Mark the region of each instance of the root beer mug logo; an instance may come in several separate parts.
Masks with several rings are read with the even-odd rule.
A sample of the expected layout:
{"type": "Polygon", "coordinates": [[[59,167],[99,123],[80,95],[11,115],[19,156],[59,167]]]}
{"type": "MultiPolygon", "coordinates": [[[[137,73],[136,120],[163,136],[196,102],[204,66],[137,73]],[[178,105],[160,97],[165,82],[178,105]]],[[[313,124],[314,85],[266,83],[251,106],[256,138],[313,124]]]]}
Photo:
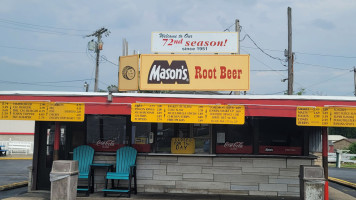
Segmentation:
{"type": "Polygon", "coordinates": [[[168,84],[190,84],[188,67],[185,61],[181,60],[173,60],[171,64],[169,65],[168,61],[164,60],[155,60],[152,64],[148,75],[148,79],[147,80],[148,84],[161,84],[159,83],[168,84]]]}
{"type": "Polygon", "coordinates": [[[136,73],[134,68],[130,66],[125,66],[122,72],[123,79],[124,78],[127,80],[131,80],[135,77],[136,73]]]}

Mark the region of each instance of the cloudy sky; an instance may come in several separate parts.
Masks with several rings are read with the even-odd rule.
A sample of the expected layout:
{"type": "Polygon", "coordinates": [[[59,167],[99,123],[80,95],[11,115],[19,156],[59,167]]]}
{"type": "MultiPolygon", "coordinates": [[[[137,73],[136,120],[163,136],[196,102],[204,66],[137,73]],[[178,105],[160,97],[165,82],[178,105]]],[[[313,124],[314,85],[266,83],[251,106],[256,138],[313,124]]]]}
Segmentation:
{"type": "Polygon", "coordinates": [[[111,32],[109,36],[103,38],[104,44],[99,73],[99,88],[106,89],[108,85],[117,85],[118,59],[122,54],[122,39],[126,38],[129,45],[129,55],[135,50],[141,53],[150,53],[151,39],[151,32],[158,31],[234,31],[235,19],[239,19],[242,27],[241,38],[241,54],[251,54],[251,89],[246,94],[283,94],[287,87],[287,83],[280,80],[287,78],[286,64],[283,50],[288,48],[287,27],[287,8],[292,7],[293,50],[295,54],[294,75],[294,91],[305,89],[307,95],[354,96],[354,75],[353,68],[356,64],[356,1],[352,0],[312,0],[289,1],[285,0],[251,0],[247,1],[227,0],[150,0],[104,0],[100,1],[82,0],[65,0],[57,1],[35,0],[2,0],[0,8],[0,26],[1,30],[0,47],[0,90],[84,91],[84,81],[90,84],[89,90],[93,91],[94,84],[95,54],[87,49],[87,42],[94,38],[85,36],[104,26],[111,32]],[[244,36],[248,34],[250,38],[244,36]]]}

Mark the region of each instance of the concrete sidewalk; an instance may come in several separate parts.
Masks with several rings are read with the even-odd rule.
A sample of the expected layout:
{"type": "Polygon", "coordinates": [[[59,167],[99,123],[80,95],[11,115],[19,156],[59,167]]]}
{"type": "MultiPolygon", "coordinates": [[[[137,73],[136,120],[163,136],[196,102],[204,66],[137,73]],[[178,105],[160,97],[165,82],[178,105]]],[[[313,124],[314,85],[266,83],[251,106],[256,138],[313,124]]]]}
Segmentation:
{"type": "MultiPolygon", "coordinates": [[[[255,196],[217,195],[201,195],[179,194],[139,194],[137,195],[131,195],[131,198],[119,197],[120,199],[125,200],[133,199],[136,200],[142,199],[143,200],[188,200],[186,199],[193,200],[237,200],[235,199],[242,200],[296,200],[300,197],[285,197],[255,196]]],[[[5,200],[50,200],[50,191],[35,191],[33,192],[27,192],[19,196],[13,197],[5,198],[5,200]]],[[[349,195],[331,187],[329,187],[329,194],[330,200],[356,200],[356,198],[349,195]]],[[[106,197],[103,197],[103,192],[97,192],[92,194],[88,197],[83,196],[83,194],[78,194],[77,200],[96,200],[98,199],[113,200],[118,198],[118,195],[106,197]]],[[[10,190],[16,188],[23,187],[27,186],[28,182],[24,181],[22,182],[14,183],[6,185],[0,186],[0,192],[3,190],[10,190]]],[[[32,159],[32,155],[8,155],[0,158],[0,160],[11,159],[32,159]]],[[[345,183],[345,181],[337,179],[334,179],[330,177],[330,181],[345,185],[349,187],[354,185],[355,183],[345,183]]],[[[356,189],[356,187],[353,188],[356,189]]]]}
{"type": "MultiPolygon", "coordinates": [[[[92,194],[88,197],[84,197],[79,194],[76,200],[117,200],[118,198],[122,200],[188,200],[186,199],[193,200],[250,200],[299,200],[299,197],[278,197],[256,196],[244,196],[238,195],[240,196],[232,195],[204,195],[182,194],[145,194],[131,195],[131,198],[127,198],[126,196],[119,197],[121,196],[116,195],[104,197],[102,192],[97,192],[92,194]]],[[[4,200],[50,200],[50,193],[47,191],[43,191],[37,192],[26,193],[20,196],[16,197],[5,198],[4,200]]]]}
{"type": "MultiPolygon", "coordinates": [[[[114,196],[104,197],[102,192],[97,192],[92,194],[88,197],[83,196],[83,194],[78,194],[77,200],[117,200],[118,198],[124,200],[188,200],[186,199],[193,200],[253,200],[299,200],[299,197],[286,197],[254,196],[218,195],[204,195],[182,194],[145,194],[131,195],[131,198],[124,197],[126,196],[121,197],[117,195],[114,196]]],[[[4,200],[50,200],[50,191],[36,191],[34,192],[28,192],[16,197],[5,198],[4,200]]],[[[355,200],[356,198],[353,197],[333,188],[329,186],[329,200],[355,200]]]]}

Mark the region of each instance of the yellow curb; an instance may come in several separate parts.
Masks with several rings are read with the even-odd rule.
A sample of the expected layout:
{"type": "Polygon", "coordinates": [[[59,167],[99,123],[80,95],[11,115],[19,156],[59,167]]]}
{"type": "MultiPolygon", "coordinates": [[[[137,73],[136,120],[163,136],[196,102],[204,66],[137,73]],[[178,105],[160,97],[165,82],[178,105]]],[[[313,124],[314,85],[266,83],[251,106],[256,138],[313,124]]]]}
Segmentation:
{"type": "Polygon", "coordinates": [[[354,189],[356,189],[356,183],[353,183],[343,180],[331,177],[328,177],[328,179],[329,181],[338,183],[345,186],[350,187],[354,189]]]}
{"type": "Polygon", "coordinates": [[[31,160],[34,158],[28,158],[24,157],[22,158],[18,157],[20,158],[5,157],[4,158],[2,157],[1,156],[0,160],[31,160]]]}
{"type": "Polygon", "coordinates": [[[4,185],[0,186],[0,191],[7,190],[15,188],[22,187],[28,185],[28,181],[21,181],[23,182],[11,183],[13,184],[4,185]]]}

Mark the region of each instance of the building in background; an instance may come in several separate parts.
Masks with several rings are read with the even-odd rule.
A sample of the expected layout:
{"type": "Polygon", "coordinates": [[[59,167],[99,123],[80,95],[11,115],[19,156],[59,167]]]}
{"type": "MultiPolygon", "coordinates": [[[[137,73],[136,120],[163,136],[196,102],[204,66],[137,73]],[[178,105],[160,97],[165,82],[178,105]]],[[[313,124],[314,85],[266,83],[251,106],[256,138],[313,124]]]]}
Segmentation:
{"type": "Polygon", "coordinates": [[[10,141],[8,140],[15,141],[28,141],[33,142],[34,140],[34,133],[35,121],[31,121],[11,120],[0,120],[0,141],[10,141]]]}

